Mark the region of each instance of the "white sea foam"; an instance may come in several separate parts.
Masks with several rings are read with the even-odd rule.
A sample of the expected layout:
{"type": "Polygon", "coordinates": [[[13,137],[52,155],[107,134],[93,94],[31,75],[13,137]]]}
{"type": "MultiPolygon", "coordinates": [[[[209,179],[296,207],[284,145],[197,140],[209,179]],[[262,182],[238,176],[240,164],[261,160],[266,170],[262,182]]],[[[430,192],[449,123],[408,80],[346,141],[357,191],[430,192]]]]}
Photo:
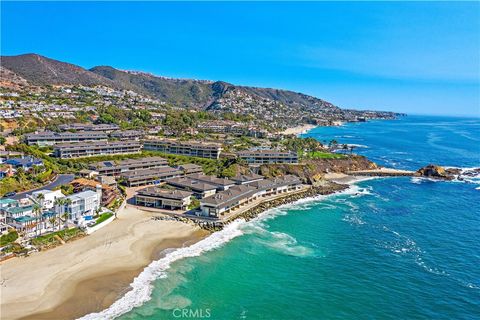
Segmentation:
{"type": "Polygon", "coordinates": [[[198,256],[205,252],[213,250],[223,245],[232,239],[243,234],[240,226],[245,224],[245,220],[240,219],[233,222],[220,231],[213,233],[208,237],[188,247],[178,249],[169,253],[162,259],[154,261],[144,269],[140,275],[136,277],[131,285],[132,289],[108,308],[98,313],[92,313],[80,318],[82,320],[112,319],[130,311],[134,308],[140,306],[151,298],[151,293],[153,289],[152,283],[155,279],[166,277],[166,272],[170,267],[173,262],[185,258],[198,256]]]}
{"type": "MultiPolygon", "coordinates": [[[[265,211],[257,217],[248,222],[243,219],[236,220],[229,224],[222,230],[214,233],[202,240],[188,247],[181,248],[168,253],[161,259],[151,262],[134,280],[130,285],[132,289],[106,309],[100,312],[87,314],[78,320],[100,320],[113,319],[121,315],[126,313],[150,300],[153,287],[153,282],[157,279],[167,277],[167,271],[173,262],[186,258],[199,256],[205,252],[211,251],[220,247],[231,240],[248,232],[245,227],[247,223],[251,228],[256,222],[258,228],[262,228],[262,221],[268,220],[280,215],[286,215],[289,209],[308,203],[319,201],[329,197],[340,195],[351,195],[356,196],[369,194],[368,188],[360,188],[355,185],[351,185],[350,187],[340,192],[329,195],[322,195],[301,199],[295,202],[265,211]]],[[[302,246],[291,246],[297,242],[290,239],[283,243],[284,252],[294,255],[306,256],[312,254],[313,249],[302,246]]]]}

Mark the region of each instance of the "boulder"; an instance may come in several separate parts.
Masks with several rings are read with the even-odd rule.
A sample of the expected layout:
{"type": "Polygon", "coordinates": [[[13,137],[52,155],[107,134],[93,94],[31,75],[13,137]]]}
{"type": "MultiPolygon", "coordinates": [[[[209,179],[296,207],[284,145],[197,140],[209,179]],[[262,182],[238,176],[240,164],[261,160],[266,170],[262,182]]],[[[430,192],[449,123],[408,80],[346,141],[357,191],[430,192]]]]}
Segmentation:
{"type": "Polygon", "coordinates": [[[418,170],[417,173],[419,176],[432,178],[441,179],[451,180],[455,177],[452,174],[447,172],[445,168],[442,167],[437,165],[430,164],[418,170]]]}

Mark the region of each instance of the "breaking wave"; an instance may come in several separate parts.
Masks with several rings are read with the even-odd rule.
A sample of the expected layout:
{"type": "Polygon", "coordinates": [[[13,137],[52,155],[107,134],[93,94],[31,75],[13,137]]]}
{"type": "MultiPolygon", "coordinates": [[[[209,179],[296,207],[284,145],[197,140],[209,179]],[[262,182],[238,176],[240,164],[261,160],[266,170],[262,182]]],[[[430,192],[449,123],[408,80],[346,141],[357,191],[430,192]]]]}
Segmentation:
{"type": "MultiPolygon", "coordinates": [[[[295,202],[265,211],[257,217],[248,222],[243,219],[238,219],[227,225],[223,230],[213,233],[206,238],[188,247],[181,248],[167,253],[163,258],[152,262],[138,275],[130,285],[132,289],[106,309],[102,311],[88,314],[77,320],[84,320],[113,319],[122,315],[142,305],[151,299],[151,294],[153,290],[153,282],[157,279],[167,277],[167,272],[173,262],[186,258],[199,256],[206,252],[214,250],[222,246],[231,240],[244,234],[253,228],[257,227],[257,232],[262,232],[258,228],[262,228],[262,222],[279,216],[288,214],[289,209],[297,209],[302,210],[302,206],[309,206],[313,202],[320,201],[328,197],[340,195],[347,195],[358,196],[370,193],[368,188],[360,188],[355,185],[351,185],[350,187],[340,192],[329,195],[322,195],[301,199],[295,202]]],[[[265,242],[266,245],[282,253],[301,257],[312,256],[316,253],[313,249],[298,244],[296,239],[287,234],[279,232],[270,232],[264,228],[265,232],[269,232],[272,239],[265,242]]]]}

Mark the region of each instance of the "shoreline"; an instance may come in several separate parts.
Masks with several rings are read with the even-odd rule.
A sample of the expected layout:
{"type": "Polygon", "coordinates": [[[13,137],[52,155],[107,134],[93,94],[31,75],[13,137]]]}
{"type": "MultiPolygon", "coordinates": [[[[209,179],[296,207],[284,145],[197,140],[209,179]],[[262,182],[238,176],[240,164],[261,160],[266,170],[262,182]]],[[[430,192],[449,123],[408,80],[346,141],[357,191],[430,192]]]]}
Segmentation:
{"type": "Polygon", "coordinates": [[[103,310],[131,289],[130,284],[150,263],[166,254],[165,249],[180,248],[195,243],[206,237],[209,233],[195,226],[175,221],[154,221],[151,214],[137,209],[127,207],[118,213],[118,218],[108,225],[89,236],[46,251],[33,254],[26,258],[17,258],[5,261],[0,266],[2,287],[0,296],[2,319],[75,319],[89,313],[103,310]],[[30,270],[36,270],[33,275],[30,270]]]}
{"type": "Polygon", "coordinates": [[[304,125],[288,128],[281,132],[282,134],[287,135],[294,135],[298,136],[299,135],[307,132],[317,127],[317,125],[308,124],[304,124],[304,125]]]}
{"type": "MultiPolygon", "coordinates": [[[[133,280],[142,275],[151,264],[163,258],[168,258],[166,249],[172,249],[176,252],[193,247],[217,232],[211,233],[196,226],[176,221],[151,221],[154,214],[128,205],[119,213],[119,218],[101,230],[79,241],[74,242],[43,252],[37,253],[17,263],[13,261],[0,265],[2,272],[2,319],[40,320],[45,319],[74,319],[108,309],[117,301],[124,298],[127,293],[134,290],[133,280]],[[26,267],[43,270],[42,268],[56,274],[40,284],[30,283],[27,289],[22,287],[26,280],[21,277],[8,279],[15,272],[20,272],[26,267]],[[125,230],[118,225],[117,220],[123,220],[127,235],[120,238],[134,234],[124,245],[118,245],[123,239],[116,239],[117,248],[112,248],[110,236],[114,229],[121,234],[125,230]],[[52,263],[50,258],[64,261],[60,270],[49,270],[52,263]],[[64,259],[63,255],[67,252],[75,253],[73,260],[64,259]],[[110,256],[112,260],[109,265],[102,261],[110,256]],[[128,222],[135,222],[138,226],[127,227],[128,222]],[[88,243],[93,241],[98,245],[90,248],[88,243]],[[166,235],[158,236],[161,228],[166,235]],[[83,247],[84,251],[77,252],[78,248],[72,247],[83,247]],[[77,266],[75,260],[81,259],[77,266]],[[105,253],[105,247],[111,248],[105,253]]],[[[262,203],[243,212],[225,224],[222,230],[238,220],[249,221],[271,209],[321,195],[330,195],[342,193],[357,182],[373,178],[362,176],[352,176],[344,174],[331,174],[326,176],[324,185],[309,188],[303,192],[262,203]]]]}

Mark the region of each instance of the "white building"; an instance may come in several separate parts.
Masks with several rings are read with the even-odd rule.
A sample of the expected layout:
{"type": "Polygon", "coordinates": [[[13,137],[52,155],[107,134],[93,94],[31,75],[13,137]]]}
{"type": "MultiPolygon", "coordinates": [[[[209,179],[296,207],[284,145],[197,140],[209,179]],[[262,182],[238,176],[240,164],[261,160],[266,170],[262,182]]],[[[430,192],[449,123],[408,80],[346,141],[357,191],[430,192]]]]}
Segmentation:
{"type": "Polygon", "coordinates": [[[32,199],[39,204],[42,208],[43,209],[51,209],[55,206],[54,205],[56,199],[65,197],[61,191],[61,190],[42,190],[38,191],[34,191],[31,196],[32,199]]]}
{"type": "Polygon", "coordinates": [[[77,224],[81,224],[90,217],[95,215],[101,204],[101,186],[99,189],[97,186],[97,191],[88,190],[81,192],[65,197],[63,204],[55,206],[55,211],[62,216],[66,213],[68,214],[68,218],[77,224]]]}

